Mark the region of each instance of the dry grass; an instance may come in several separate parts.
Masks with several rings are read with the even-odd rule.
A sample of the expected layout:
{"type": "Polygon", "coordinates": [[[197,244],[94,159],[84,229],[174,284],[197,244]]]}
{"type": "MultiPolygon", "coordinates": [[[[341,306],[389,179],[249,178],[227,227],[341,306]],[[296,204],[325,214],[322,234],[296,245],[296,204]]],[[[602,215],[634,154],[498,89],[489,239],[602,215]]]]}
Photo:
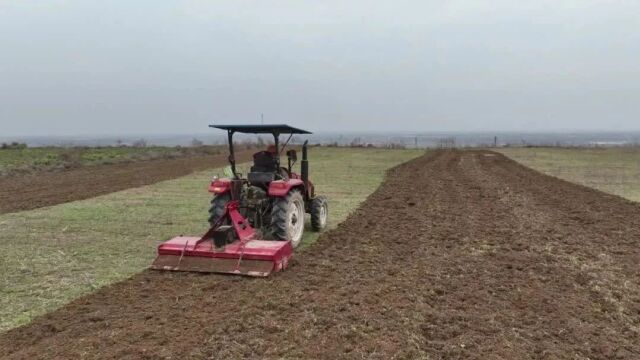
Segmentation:
{"type": "Polygon", "coordinates": [[[500,149],[499,151],[524,165],[550,175],[623,197],[635,201],[640,201],[640,148],[634,147],[621,147],[619,148],[515,148],[500,149]]]}
{"type": "Polygon", "coordinates": [[[55,170],[85,166],[165,158],[170,158],[200,154],[216,154],[226,151],[224,146],[201,146],[199,147],[92,147],[73,147],[69,148],[61,147],[47,147],[16,149],[0,149],[0,176],[21,173],[45,170],[55,170]]]}

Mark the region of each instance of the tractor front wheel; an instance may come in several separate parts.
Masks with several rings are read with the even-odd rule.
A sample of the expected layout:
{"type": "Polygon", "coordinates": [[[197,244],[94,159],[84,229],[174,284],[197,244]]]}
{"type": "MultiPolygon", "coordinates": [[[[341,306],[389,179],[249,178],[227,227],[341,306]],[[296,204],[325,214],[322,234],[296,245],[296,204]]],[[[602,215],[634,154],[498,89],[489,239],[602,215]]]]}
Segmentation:
{"type": "Polygon", "coordinates": [[[280,240],[291,240],[292,246],[295,248],[300,244],[304,230],[305,216],[304,200],[301,194],[298,190],[292,190],[285,197],[275,199],[274,202],[271,215],[271,221],[274,237],[280,240]]]}
{"type": "Polygon", "coordinates": [[[313,230],[318,232],[324,230],[327,224],[328,208],[327,200],[325,196],[318,196],[313,199],[310,206],[311,224],[313,230]]]}

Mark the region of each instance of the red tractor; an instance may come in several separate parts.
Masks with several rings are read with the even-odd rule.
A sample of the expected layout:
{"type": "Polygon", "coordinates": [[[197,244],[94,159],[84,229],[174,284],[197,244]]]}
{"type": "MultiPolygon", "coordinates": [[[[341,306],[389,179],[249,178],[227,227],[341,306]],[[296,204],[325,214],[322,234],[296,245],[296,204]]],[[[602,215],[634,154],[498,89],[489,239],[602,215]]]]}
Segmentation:
{"type": "Polygon", "coordinates": [[[306,213],[310,214],[312,230],[320,231],[326,227],[328,210],[326,197],[316,196],[313,184],[310,180],[307,156],[307,141],[303,143],[299,175],[292,169],[297,160],[296,149],[286,150],[287,164],[282,166],[280,157],[294,134],[310,134],[310,132],[285,125],[210,125],[228,132],[230,174],[228,178],[214,179],[208,189],[214,195],[209,212],[210,230],[202,237],[176,237],[158,246],[158,257],[152,265],[154,269],[229,273],[259,276],[266,276],[287,266],[293,250],[302,240],[306,213]],[[275,142],[267,149],[254,154],[251,168],[246,177],[237,171],[234,153],[233,138],[234,133],[272,134],[275,142]],[[289,134],[288,138],[281,147],[279,138],[281,134],[289,134]]]}

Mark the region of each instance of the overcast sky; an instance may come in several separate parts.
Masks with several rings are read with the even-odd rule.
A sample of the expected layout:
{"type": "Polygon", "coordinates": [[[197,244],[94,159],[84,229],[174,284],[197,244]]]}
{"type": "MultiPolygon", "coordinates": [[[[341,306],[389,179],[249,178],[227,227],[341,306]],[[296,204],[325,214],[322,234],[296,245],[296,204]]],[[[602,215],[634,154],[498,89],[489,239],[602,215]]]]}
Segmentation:
{"type": "Polygon", "coordinates": [[[517,130],[640,130],[640,1],[539,0],[397,1],[155,1],[49,1],[0,0],[0,135],[51,135],[205,132],[208,123],[259,122],[260,113],[265,113],[265,122],[283,122],[312,130],[517,130]]]}

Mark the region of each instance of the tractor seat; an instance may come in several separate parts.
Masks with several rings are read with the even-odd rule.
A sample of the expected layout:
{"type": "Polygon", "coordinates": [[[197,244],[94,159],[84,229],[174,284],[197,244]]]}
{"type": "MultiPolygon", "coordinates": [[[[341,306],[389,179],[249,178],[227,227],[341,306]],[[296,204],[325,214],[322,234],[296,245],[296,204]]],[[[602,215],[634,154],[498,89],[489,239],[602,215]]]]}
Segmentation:
{"type": "Polygon", "coordinates": [[[253,155],[253,164],[247,176],[250,184],[256,186],[267,187],[270,182],[275,180],[277,172],[277,164],[273,153],[266,151],[260,151],[253,155]]]}
{"type": "Polygon", "coordinates": [[[247,175],[248,182],[255,186],[267,187],[271,181],[282,179],[289,179],[290,176],[287,169],[278,167],[277,163],[273,154],[266,151],[261,151],[253,155],[254,160],[254,164],[247,175]]]}
{"type": "Polygon", "coordinates": [[[275,157],[272,153],[265,151],[261,151],[253,154],[253,160],[254,164],[250,170],[251,172],[276,173],[277,171],[277,165],[275,157]]]}
{"type": "Polygon", "coordinates": [[[276,174],[272,172],[249,172],[247,176],[248,176],[248,180],[251,185],[263,187],[267,187],[269,183],[275,180],[276,174]]]}

